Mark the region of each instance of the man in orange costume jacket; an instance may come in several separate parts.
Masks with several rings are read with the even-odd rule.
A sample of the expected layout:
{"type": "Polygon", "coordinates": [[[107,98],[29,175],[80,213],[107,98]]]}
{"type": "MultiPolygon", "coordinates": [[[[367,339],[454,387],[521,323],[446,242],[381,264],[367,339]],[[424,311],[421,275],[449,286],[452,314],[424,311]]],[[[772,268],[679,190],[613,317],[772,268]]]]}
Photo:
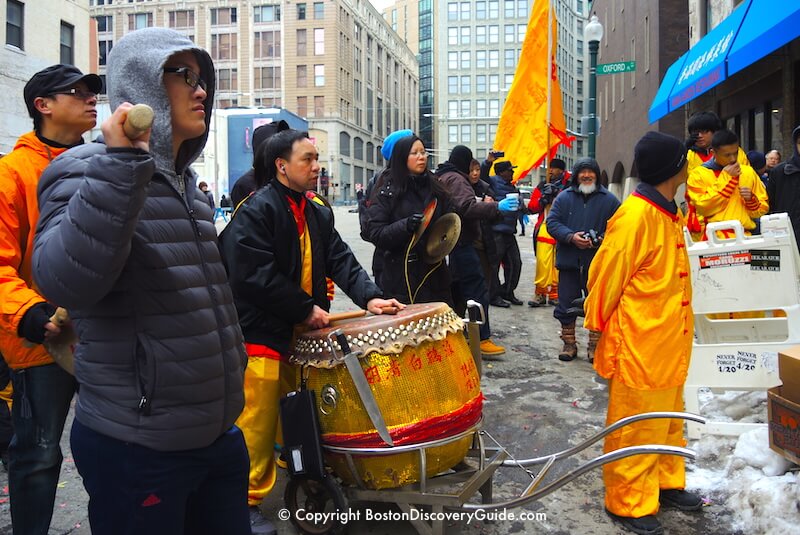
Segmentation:
{"type": "MultiPolygon", "coordinates": [[[[687,376],[693,336],[693,315],[691,304],[690,268],[683,235],[684,219],[674,200],[677,190],[687,179],[686,149],[676,137],[649,131],[636,145],[635,160],[642,182],[609,221],[605,239],[590,267],[585,324],[590,330],[602,331],[593,366],[601,376],[609,380],[608,425],[630,415],[654,411],[683,411],[683,386],[687,376]]],[[[684,490],[685,482],[684,462],[681,457],[662,455],[639,455],[604,465],[605,507],[611,517],[634,533],[655,534],[664,532],[656,516],[660,506],[671,506],[687,511],[697,511],[703,506],[699,497],[684,490]]],[[[684,446],[683,421],[662,419],[634,423],[606,437],[605,452],[650,443],[684,446]]]]}

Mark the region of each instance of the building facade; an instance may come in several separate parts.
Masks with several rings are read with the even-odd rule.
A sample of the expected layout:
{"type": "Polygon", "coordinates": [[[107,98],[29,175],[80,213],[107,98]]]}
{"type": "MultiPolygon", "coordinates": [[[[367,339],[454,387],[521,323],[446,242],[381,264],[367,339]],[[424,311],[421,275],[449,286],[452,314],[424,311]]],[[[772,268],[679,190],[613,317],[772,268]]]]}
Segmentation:
{"type": "MultiPolygon", "coordinates": [[[[425,144],[432,149],[434,164],[447,158],[454,145],[463,144],[472,148],[477,158],[484,158],[492,145],[506,96],[514,77],[533,4],[532,0],[434,0],[432,14],[434,31],[432,42],[432,102],[427,106],[425,82],[427,71],[424,43],[429,40],[423,31],[427,24],[422,0],[420,4],[420,31],[421,137],[431,139],[425,144]]],[[[558,26],[558,45],[556,57],[566,123],[569,130],[577,129],[584,109],[585,92],[582,81],[585,57],[582,33],[586,9],[586,0],[550,0],[558,26]]],[[[572,148],[562,148],[558,154],[570,164],[583,152],[583,142],[579,140],[572,148]]],[[[393,6],[385,12],[391,13],[393,6]]]]}
{"type": "MultiPolygon", "coordinates": [[[[365,183],[383,164],[379,149],[386,134],[398,128],[417,128],[419,101],[418,64],[415,55],[367,0],[331,0],[304,2],[290,2],[286,0],[139,0],[132,2],[117,0],[90,0],[90,10],[97,23],[99,73],[103,76],[106,54],[125,33],[149,26],[170,27],[185,34],[212,54],[217,76],[216,109],[244,106],[286,109],[308,120],[310,132],[320,151],[320,159],[331,184],[331,195],[336,201],[353,198],[356,183],[365,183]]],[[[223,177],[215,187],[217,194],[225,193],[237,177],[223,177]]],[[[216,143],[211,138],[204,152],[204,158],[213,158],[216,143]]]]}
{"type": "Polygon", "coordinates": [[[4,8],[0,13],[0,25],[3,29],[3,42],[5,46],[0,49],[0,92],[7,96],[0,118],[0,154],[10,153],[19,135],[32,130],[32,120],[28,114],[23,97],[24,85],[34,73],[48,66],[59,63],[74,64],[84,72],[92,72],[90,59],[95,41],[91,29],[87,2],[75,0],[6,0],[4,8]]]}
{"type": "Polygon", "coordinates": [[[620,197],[624,196],[625,178],[637,175],[633,163],[633,150],[636,143],[647,130],[655,130],[673,135],[681,139],[685,138],[685,115],[681,113],[671,114],[649,125],[648,110],[670,65],[688,49],[688,19],[686,0],[664,0],[643,2],[632,0],[594,0],[591,7],[605,30],[599,46],[598,65],[623,61],[636,61],[635,71],[597,76],[597,114],[600,120],[600,129],[597,137],[596,156],[601,168],[604,180],[612,191],[620,197]]]}

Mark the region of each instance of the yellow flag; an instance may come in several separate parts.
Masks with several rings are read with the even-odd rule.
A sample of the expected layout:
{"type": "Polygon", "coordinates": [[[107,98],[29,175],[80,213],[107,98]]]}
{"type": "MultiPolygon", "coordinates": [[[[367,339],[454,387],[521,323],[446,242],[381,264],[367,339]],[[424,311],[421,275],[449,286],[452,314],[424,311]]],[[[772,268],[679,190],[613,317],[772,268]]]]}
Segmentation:
{"type": "Polygon", "coordinates": [[[531,169],[539,166],[546,156],[554,157],[559,146],[563,144],[569,147],[575,138],[567,135],[555,58],[557,47],[557,20],[552,18],[552,41],[550,49],[550,61],[548,61],[548,32],[540,30],[547,27],[550,9],[549,0],[535,0],[532,13],[528,24],[519,62],[502,111],[493,148],[505,152],[505,158],[519,168],[514,181],[524,177],[531,169]],[[551,85],[550,98],[550,122],[548,125],[548,102],[547,85],[548,77],[551,85]]]}

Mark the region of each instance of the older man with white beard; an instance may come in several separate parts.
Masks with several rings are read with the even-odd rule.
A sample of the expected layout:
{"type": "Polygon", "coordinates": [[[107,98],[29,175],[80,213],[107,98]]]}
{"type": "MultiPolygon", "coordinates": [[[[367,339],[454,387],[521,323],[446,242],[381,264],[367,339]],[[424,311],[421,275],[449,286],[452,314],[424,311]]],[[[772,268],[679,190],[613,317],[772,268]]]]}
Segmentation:
{"type": "MultiPolygon", "coordinates": [[[[600,170],[598,163],[593,158],[582,158],[574,164],[570,186],[556,197],[546,221],[548,230],[556,242],[556,266],[559,271],[558,304],[554,311],[554,316],[561,324],[561,337],[564,345],[558,356],[561,361],[572,361],[578,353],[575,331],[576,314],[569,311],[573,301],[588,293],[586,289],[589,266],[603,238],[607,222],[620,205],[620,201],[599,182],[600,170]]],[[[599,333],[590,331],[587,357],[592,363],[599,333]]]]}

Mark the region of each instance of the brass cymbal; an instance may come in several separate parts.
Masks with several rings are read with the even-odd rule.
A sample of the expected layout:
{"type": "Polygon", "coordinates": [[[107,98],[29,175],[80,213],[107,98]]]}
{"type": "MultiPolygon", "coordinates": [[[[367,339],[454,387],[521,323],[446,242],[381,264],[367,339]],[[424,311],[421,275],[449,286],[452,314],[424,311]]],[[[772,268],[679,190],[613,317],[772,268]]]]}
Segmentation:
{"type": "Polygon", "coordinates": [[[427,229],[432,219],[438,203],[437,199],[433,198],[423,212],[423,220],[415,232],[413,238],[411,248],[415,247],[419,242],[426,229],[427,229]]]}
{"type": "Polygon", "coordinates": [[[461,219],[456,213],[448,213],[438,219],[428,230],[426,243],[422,256],[424,261],[429,264],[436,264],[445,258],[454,248],[460,236],[461,230],[461,219]]]}

